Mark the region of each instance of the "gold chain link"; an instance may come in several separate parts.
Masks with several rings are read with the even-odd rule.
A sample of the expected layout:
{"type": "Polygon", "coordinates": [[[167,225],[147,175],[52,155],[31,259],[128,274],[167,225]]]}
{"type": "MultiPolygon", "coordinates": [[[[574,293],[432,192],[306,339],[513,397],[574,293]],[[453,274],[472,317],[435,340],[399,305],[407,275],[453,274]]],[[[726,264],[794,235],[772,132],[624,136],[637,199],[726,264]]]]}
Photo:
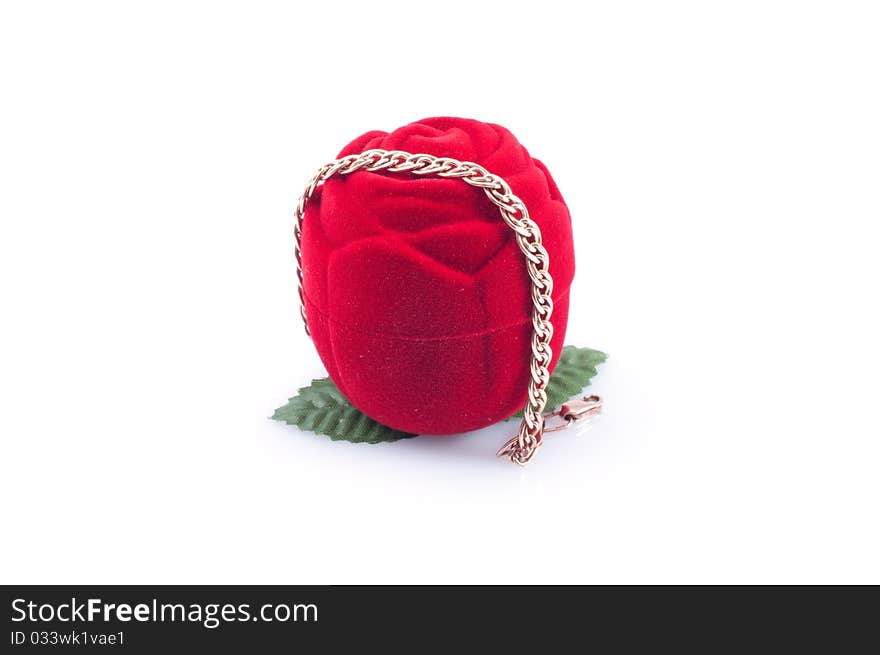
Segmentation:
{"type": "Polygon", "coordinates": [[[335,175],[347,175],[358,171],[400,173],[460,179],[472,186],[481,188],[493,204],[497,206],[505,223],[514,231],[519,247],[525,258],[531,284],[532,314],[532,332],[528,397],[517,435],[498,451],[498,455],[507,455],[511,461],[524,466],[540,447],[544,424],[543,412],[547,402],[546,390],[550,375],[549,366],[552,356],[550,344],[553,333],[551,318],[553,307],[552,295],[553,281],[549,271],[549,255],[543,246],[539,227],[529,216],[526,206],[511,190],[506,182],[477,164],[431,155],[374,149],[338,159],[321,167],[311,179],[299,200],[295,213],[294,243],[301,314],[307,336],[309,332],[302,286],[303,281],[301,243],[303,221],[306,204],[320,184],[335,175]]]}

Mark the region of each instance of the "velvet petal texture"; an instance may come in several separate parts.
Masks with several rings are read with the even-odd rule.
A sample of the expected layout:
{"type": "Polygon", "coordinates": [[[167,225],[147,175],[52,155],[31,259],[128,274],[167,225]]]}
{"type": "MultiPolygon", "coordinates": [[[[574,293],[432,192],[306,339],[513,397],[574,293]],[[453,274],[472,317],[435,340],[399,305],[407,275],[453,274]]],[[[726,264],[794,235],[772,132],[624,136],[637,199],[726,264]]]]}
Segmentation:
{"type": "MultiPolygon", "coordinates": [[[[303,226],[302,259],[307,316],[314,344],[332,379],[349,400],[365,414],[391,428],[419,434],[449,434],[485,427],[509,416],[524,406],[529,376],[531,325],[530,281],[513,233],[484,193],[460,180],[419,177],[410,174],[358,172],[329,179],[308,204],[303,226]]],[[[428,118],[390,132],[370,131],[344,147],[339,157],[375,148],[423,153],[475,162],[509,182],[541,229],[554,281],[553,367],[564,343],[574,259],[570,214],[548,171],[504,127],[462,118],[428,118]]]]}

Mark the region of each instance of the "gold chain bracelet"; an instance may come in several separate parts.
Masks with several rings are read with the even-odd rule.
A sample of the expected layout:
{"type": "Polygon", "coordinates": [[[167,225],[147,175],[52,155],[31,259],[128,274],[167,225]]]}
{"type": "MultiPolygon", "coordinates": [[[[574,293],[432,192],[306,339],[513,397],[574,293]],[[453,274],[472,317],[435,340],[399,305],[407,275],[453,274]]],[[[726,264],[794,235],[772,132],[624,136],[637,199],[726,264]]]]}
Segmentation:
{"type": "Polygon", "coordinates": [[[302,286],[303,281],[301,244],[302,228],[306,204],[320,184],[335,175],[347,175],[357,171],[399,173],[460,179],[472,186],[480,188],[499,210],[504,221],[514,232],[520,249],[525,258],[531,284],[532,314],[532,332],[528,397],[517,434],[498,451],[498,456],[507,455],[512,462],[522,465],[528,463],[542,443],[544,424],[543,412],[547,403],[547,388],[552,351],[550,345],[554,329],[551,322],[553,281],[549,271],[549,255],[543,245],[539,227],[530,217],[523,201],[513,193],[506,181],[475,163],[423,154],[373,149],[360,153],[340,158],[321,167],[311,179],[299,200],[295,213],[294,244],[301,314],[307,336],[309,332],[302,286]]]}

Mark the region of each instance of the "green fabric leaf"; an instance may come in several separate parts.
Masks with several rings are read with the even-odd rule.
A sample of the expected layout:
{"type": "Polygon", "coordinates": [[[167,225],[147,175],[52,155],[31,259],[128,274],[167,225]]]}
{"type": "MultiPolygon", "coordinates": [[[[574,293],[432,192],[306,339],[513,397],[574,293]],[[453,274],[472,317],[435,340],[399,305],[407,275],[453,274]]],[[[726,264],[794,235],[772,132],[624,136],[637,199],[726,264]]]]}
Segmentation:
{"type": "Polygon", "coordinates": [[[302,429],[329,436],[333,440],[344,440],[356,443],[378,443],[417,436],[394,430],[378,423],[361,412],[348,401],[329,378],[314,379],[310,386],[301,388],[298,395],[289,399],[287,404],[277,409],[273,415],[272,419],[296,425],[302,429]]]}
{"type": "MultiPolygon", "coordinates": [[[[312,380],[311,385],[301,388],[298,395],[289,399],[287,404],[277,409],[271,418],[311,431],[328,436],[334,440],[344,440],[355,443],[379,443],[417,436],[413,434],[397,431],[378,423],[361,412],[348,401],[328,377],[312,380]]],[[[596,350],[571,346],[565,346],[548,384],[547,392],[548,396],[547,411],[551,411],[563,403],[579,395],[597,373],[597,366],[607,360],[606,354],[596,350]]],[[[522,416],[521,410],[514,416],[522,416]]]]}
{"type": "MultiPolygon", "coordinates": [[[[597,366],[606,361],[607,355],[601,351],[568,345],[564,347],[557,364],[550,378],[547,389],[548,400],[545,410],[550,411],[555,409],[562,404],[580,394],[584,388],[590,385],[592,379],[597,373],[597,366]]],[[[513,416],[522,417],[522,410],[513,416]]]]}

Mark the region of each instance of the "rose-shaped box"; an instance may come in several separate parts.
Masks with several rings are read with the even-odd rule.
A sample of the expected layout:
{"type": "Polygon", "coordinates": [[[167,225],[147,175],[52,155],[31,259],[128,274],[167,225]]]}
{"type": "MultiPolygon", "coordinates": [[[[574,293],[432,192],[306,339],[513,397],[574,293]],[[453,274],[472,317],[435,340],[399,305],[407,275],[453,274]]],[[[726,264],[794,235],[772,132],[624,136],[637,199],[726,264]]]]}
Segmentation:
{"type": "MultiPolygon", "coordinates": [[[[361,171],[326,181],[307,206],[302,231],[303,294],[307,320],[316,349],[337,387],[364,414],[389,427],[416,434],[448,434],[486,427],[520,410],[526,400],[532,327],[530,281],[523,256],[509,227],[483,192],[459,180],[361,171]]],[[[370,131],[345,146],[339,157],[376,148],[427,154],[474,162],[506,180],[540,228],[550,259],[554,303],[551,371],[563,347],[574,263],[569,211],[547,169],[502,126],[462,118],[428,118],[390,132],[370,131]]]]}

